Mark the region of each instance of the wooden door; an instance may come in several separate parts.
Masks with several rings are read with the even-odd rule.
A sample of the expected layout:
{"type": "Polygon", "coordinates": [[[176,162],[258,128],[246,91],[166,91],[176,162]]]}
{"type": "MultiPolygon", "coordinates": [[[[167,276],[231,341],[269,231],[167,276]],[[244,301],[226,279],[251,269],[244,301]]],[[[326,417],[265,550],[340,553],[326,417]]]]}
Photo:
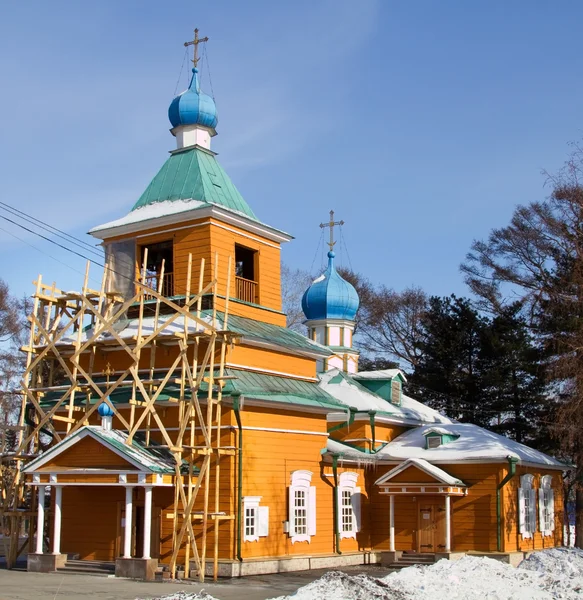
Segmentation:
{"type": "Polygon", "coordinates": [[[433,553],[443,551],[445,547],[445,522],[444,518],[445,502],[443,498],[420,500],[418,503],[419,510],[418,521],[418,552],[423,553],[433,553]]]}

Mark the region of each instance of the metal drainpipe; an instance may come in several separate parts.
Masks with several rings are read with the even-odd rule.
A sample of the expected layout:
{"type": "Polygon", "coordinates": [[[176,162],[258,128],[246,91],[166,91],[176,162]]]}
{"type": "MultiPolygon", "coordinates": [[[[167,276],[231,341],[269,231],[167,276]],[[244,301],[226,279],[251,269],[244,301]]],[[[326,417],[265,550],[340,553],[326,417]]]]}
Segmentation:
{"type": "Polygon", "coordinates": [[[345,427],[350,427],[354,422],[356,414],[358,411],[350,406],[349,411],[349,417],[348,421],[340,423],[328,429],[327,432],[330,433],[336,431],[345,427]]]}
{"type": "Polygon", "coordinates": [[[240,393],[232,393],[233,405],[238,428],[238,478],[237,501],[237,516],[236,551],[236,556],[238,561],[243,562],[241,550],[241,534],[242,512],[242,476],[243,470],[242,466],[243,450],[243,444],[242,427],[240,415],[240,393]]]}
{"type": "Polygon", "coordinates": [[[503,480],[498,484],[496,492],[497,520],[497,549],[500,553],[502,550],[502,538],[501,509],[501,490],[516,474],[516,465],[518,461],[517,457],[508,456],[507,458],[509,465],[509,472],[503,480]]]}
{"type": "Polygon", "coordinates": [[[340,550],[340,537],[338,517],[338,475],[337,471],[338,459],[338,455],[333,453],[332,457],[333,463],[332,463],[334,482],[333,512],[333,518],[335,537],[335,550],[338,555],[343,554],[340,550]]]}
{"type": "Polygon", "coordinates": [[[376,411],[372,410],[371,409],[368,413],[370,418],[370,422],[372,438],[372,442],[371,453],[375,453],[376,440],[375,429],[375,419],[376,411]]]}

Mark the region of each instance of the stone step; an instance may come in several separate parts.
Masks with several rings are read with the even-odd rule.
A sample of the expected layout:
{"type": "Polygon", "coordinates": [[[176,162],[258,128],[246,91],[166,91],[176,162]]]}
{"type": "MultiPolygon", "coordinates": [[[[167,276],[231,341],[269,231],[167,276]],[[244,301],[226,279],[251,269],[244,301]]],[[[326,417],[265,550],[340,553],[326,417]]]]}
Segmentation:
{"type": "Polygon", "coordinates": [[[115,563],[107,561],[92,561],[72,560],[68,560],[63,567],[58,568],[57,571],[61,573],[76,574],[90,574],[98,576],[112,576],[115,572],[115,563]]]}

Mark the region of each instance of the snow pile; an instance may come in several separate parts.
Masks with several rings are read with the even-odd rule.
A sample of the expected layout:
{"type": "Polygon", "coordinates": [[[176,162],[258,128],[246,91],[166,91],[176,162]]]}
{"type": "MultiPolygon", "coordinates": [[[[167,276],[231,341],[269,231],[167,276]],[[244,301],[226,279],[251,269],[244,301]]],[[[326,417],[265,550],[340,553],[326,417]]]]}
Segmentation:
{"type": "MultiPolygon", "coordinates": [[[[212,596],[203,591],[195,593],[189,593],[182,591],[159,597],[150,600],[218,600],[212,596]]],[[[146,599],[140,598],[136,598],[136,600],[144,600],[146,599]]]]}
{"type": "Polygon", "coordinates": [[[583,551],[570,549],[552,549],[534,554],[517,568],[496,560],[484,557],[466,556],[458,561],[442,560],[433,565],[409,567],[380,579],[364,575],[352,576],[337,572],[329,572],[321,578],[301,588],[294,595],[276,598],[271,600],[475,600],[574,600],[583,598],[583,551]]]}
{"type": "Polygon", "coordinates": [[[533,554],[519,565],[519,570],[527,570],[534,571],[542,575],[544,579],[544,587],[553,594],[552,598],[566,598],[583,597],[583,551],[572,548],[555,548],[533,554]]]}
{"type": "Polygon", "coordinates": [[[399,585],[387,580],[377,579],[363,574],[355,576],[336,571],[327,573],[319,579],[301,588],[294,595],[271,599],[275,600],[368,600],[411,600],[411,596],[399,589],[399,585]]]}

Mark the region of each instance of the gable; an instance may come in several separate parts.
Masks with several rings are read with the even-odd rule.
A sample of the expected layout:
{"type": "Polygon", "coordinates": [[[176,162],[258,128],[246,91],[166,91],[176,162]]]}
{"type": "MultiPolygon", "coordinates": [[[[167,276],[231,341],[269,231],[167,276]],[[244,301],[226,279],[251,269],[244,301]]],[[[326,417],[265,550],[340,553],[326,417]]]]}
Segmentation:
{"type": "Polygon", "coordinates": [[[437,479],[430,474],[423,471],[414,465],[411,465],[399,473],[395,474],[390,480],[391,483],[442,483],[437,479]]]}
{"type": "Polygon", "coordinates": [[[75,469],[80,468],[137,470],[136,467],[121,456],[105,446],[102,442],[90,436],[86,436],[69,448],[58,454],[55,457],[38,469],[38,471],[50,471],[60,469],[75,469]]]}

